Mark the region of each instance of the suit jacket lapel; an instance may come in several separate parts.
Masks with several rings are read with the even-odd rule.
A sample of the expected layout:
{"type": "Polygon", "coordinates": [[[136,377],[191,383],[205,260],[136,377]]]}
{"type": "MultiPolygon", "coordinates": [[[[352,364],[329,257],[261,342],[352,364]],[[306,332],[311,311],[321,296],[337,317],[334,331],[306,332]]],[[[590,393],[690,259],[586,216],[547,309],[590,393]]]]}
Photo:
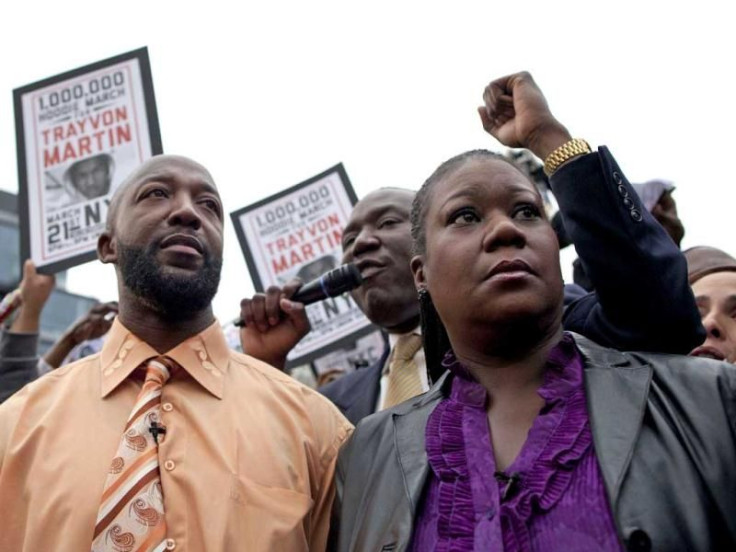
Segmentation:
{"type": "Polygon", "coordinates": [[[652,367],[632,355],[601,347],[575,334],[576,344],[585,358],[585,383],[588,407],[596,454],[604,479],[613,511],[615,510],[622,483],[633,454],[633,450],[639,435],[645,410],[652,374],[652,367]]]}
{"type": "Polygon", "coordinates": [[[345,416],[350,420],[359,420],[375,412],[376,403],[378,399],[378,395],[383,362],[379,361],[373,365],[362,370],[364,372],[359,380],[356,379],[349,388],[349,393],[340,399],[340,403],[343,408],[345,416]]]}
{"type": "Polygon", "coordinates": [[[355,425],[363,418],[375,412],[376,404],[379,396],[381,373],[388,354],[388,349],[386,349],[379,360],[367,368],[361,368],[324,388],[320,389],[333,403],[337,405],[348,420],[355,425]]]}
{"type": "Polygon", "coordinates": [[[429,472],[429,467],[425,447],[425,432],[429,416],[443,396],[443,388],[449,380],[447,372],[427,393],[418,397],[413,401],[403,404],[392,416],[395,444],[399,462],[402,472],[405,492],[411,506],[411,513],[412,521],[429,472]]]}

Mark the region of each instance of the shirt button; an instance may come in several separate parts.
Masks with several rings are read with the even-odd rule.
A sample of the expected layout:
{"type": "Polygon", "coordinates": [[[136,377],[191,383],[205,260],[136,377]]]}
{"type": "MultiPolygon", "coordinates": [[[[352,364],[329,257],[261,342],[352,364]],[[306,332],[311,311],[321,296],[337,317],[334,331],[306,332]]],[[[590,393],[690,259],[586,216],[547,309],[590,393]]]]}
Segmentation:
{"type": "Polygon", "coordinates": [[[630,212],[630,215],[633,220],[637,222],[641,222],[643,218],[642,214],[636,209],[632,209],[630,212]]]}
{"type": "Polygon", "coordinates": [[[622,184],[621,184],[617,187],[619,194],[623,197],[627,197],[629,196],[627,188],[622,184]]]}
{"type": "Polygon", "coordinates": [[[614,171],[612,175],[613,177],[614,182],[617,184],[622,184],[623,180],[619,172],[614,171]]]}
{"type": "Polygon", "coordinates": [[[176,547],[176,542],[173,538],[170,538],[166,539],[165,544],[166,550],[174,550],[176,547]]]}
{"type": "Polygon", "coordinates": [[[634,204],[633,200],[629,197],[625,197],[623,200],[623,205],[629,209],[633,209],[634,208],[634,204]]]}
{"type": "Polygon", "coordinates": [[[170,412],[173,411],[173,406],[171,403],[167,402],[162,405],[162,409],[166,412],[170,412]]]}
{"type": "Polygon", "coordinates": [[[164,464],[164,468],[168,471],[173,471],[176,465],[175,462],[171,460],[167,460],[164,464]]]}

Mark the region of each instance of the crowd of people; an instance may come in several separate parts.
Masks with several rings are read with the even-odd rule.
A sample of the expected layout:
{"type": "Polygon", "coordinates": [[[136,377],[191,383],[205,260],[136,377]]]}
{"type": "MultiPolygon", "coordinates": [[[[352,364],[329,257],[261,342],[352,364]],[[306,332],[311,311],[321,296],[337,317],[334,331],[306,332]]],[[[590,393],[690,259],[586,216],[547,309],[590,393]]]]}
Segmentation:
{"type": "Polygon", "coordinates": [[[736,367],[736,258],[709,246],[679,249],[684,232],[668,181],[631,185],[606,146],[594,151],[553,116],[541,91],[528,73],[516,73],[490,82],[478,110],[483,129],[507,148],[525,148],[544,162],[543,171],[489,150],[464,151],[440,164],[419,189],[381,188],[357,202],[342,233],[343,261],[356,264],[364,281],[351,295],[367,317],[387,334],[389,344],[380,360],[313,391],[285,373],[287,354],[311,330],[303,304],[290,300],[301,284],[298,280],[242,300],[241,354],[230,349],[210,306],[219,284],[224,211],[215,183],[206,168],[182,156],[157,156],[142,165],[115,191],[98,248],[99,261],[115,265],[119,301],[94,307],[40,359],[36,353],[40,311],[55,282],[26,261],[17,316],[0,337],[0,550],[116,551],[159,550],[519,551],[734,550],[736,542],[736,367]],[[558,250],[572,243],[578,254],[573,285],[563,283],[558,250]],[[71,362],[80,346],[104,336],[99,352],[71,362]],[[550,189],[560,209],[549,218],[539,186],[550,189]]]}

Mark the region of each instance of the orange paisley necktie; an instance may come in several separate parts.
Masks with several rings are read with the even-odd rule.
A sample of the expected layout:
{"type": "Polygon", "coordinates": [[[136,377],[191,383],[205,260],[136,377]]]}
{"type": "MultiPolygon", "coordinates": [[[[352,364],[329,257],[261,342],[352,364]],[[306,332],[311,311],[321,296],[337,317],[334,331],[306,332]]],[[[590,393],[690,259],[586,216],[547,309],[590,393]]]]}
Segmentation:
{"type": "Polygon", "coordinates": [[[158,454],[158,443],[163,439],[162,432],[152,432],[151,428],[160,427],[161,389],[178,365],[168,357],[161,356],[147,360],[145,379],[131,414],[126,424],[121,441],[109,469],[96,522],[91,552],[149,552],[163,550],[165,546],[166,528],[158,454]]]}

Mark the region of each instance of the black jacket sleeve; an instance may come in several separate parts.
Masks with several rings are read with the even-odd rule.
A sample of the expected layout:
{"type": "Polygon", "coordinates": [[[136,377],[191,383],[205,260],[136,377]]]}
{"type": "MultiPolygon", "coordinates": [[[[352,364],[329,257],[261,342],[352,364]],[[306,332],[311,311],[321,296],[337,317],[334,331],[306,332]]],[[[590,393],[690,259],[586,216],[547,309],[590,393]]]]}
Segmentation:
{"type": "Polygon", "coordinates": [[[553,174],[550,183],[559,207],[566,230],[596,291],[567,302],[562,321],[565,329],[577,332],[603,345],[622,350],[634,350],[686,354],[704,340],[705,333],[688,281],[686,259],[666,232],[645,208],[606,147],[601,147],[598,152],[585,155],[566,164],[553,174]]]}

